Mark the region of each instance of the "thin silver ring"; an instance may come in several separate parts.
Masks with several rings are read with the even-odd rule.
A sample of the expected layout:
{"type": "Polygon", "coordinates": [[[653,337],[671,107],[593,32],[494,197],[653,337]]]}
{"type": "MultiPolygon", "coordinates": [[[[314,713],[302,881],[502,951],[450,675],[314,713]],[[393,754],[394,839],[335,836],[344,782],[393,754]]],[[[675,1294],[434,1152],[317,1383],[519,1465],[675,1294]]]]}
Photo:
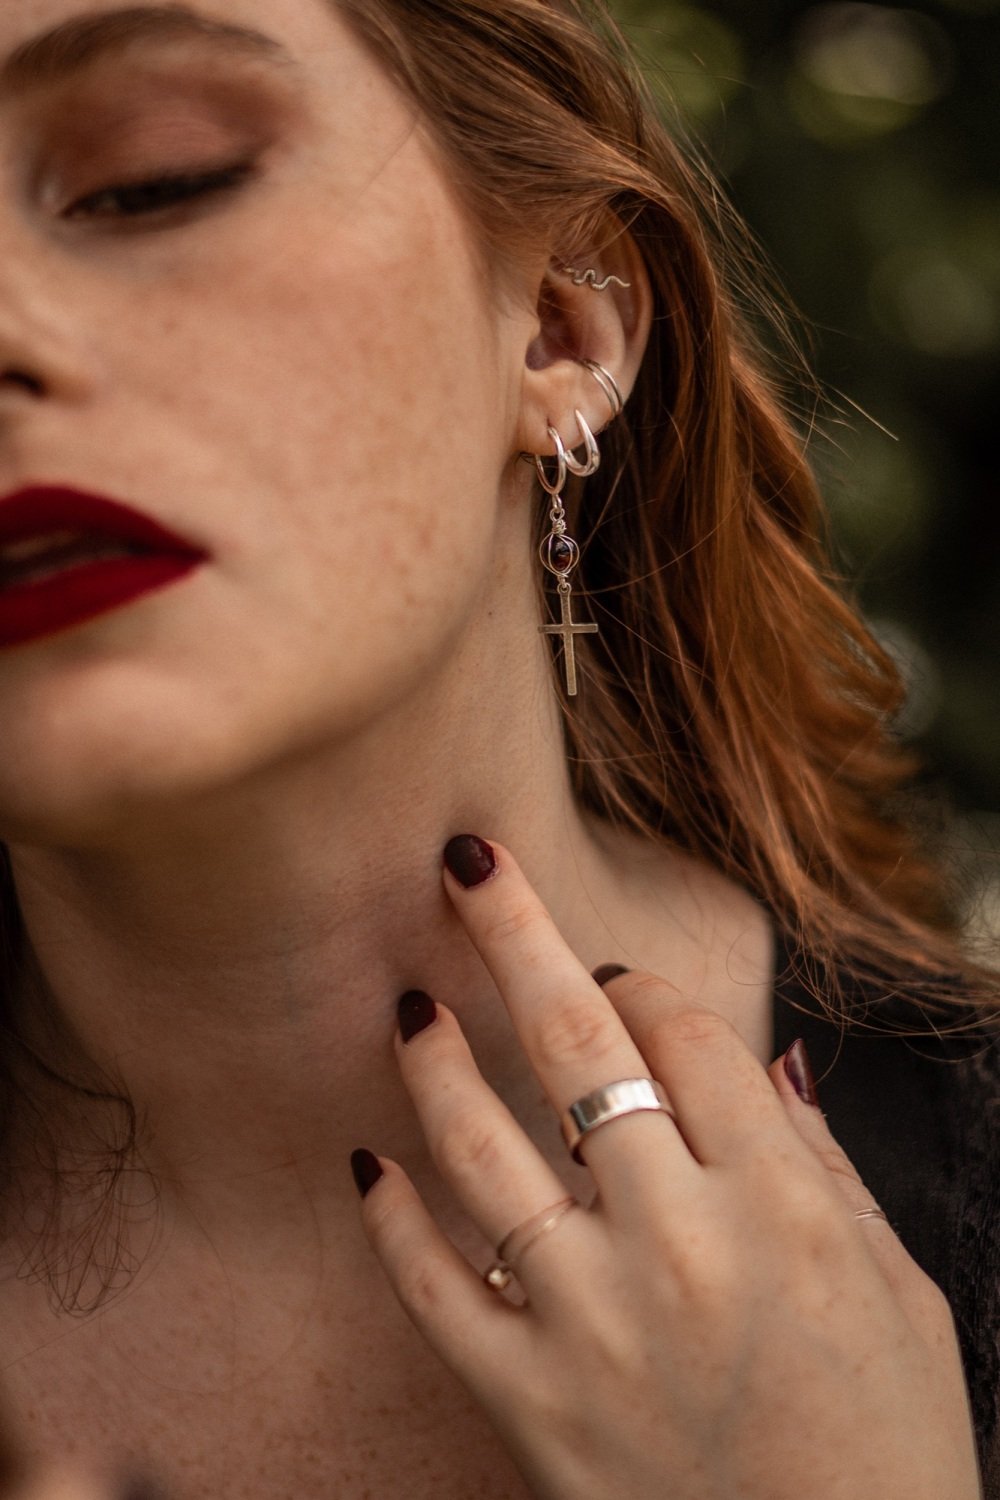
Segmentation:
{"type": "Polygon", "coordinates": [[[589,360],[580,360],[581,365],[588,370],[600,385],[609,403],[612,413],[612,421],[620,416],[624,408],[625,401],[620,388],[613,374],[599,363],[589,360]]]}
{"type": "Polygon", "coordinates": [[[665,1113],[676,1121],[676,1115],[669,1105],[664,1089],[658,1082],[647,1077],[618,1080],[595,1090],[571,1104],[562,1116],[561,1127],[566,1146],[575,1161],[584,1164],[579,1148],[583,1137],[600,1127],[614,1120],[636,1112],[653,1111],[665,1113]]]}
{"type": "Polygon", "coordinates": [[[868,1208],[856,1211],[853,1216],[858,1220],[871,1218],[872,1219],[880,1219],[888,1223],[887,1215],[880,1208],[868,1208]]]}
{"type": "Polygon", "coordinates": [[[576,409],[574,413],[580,433],[582,442],[586,449],[587,459],[583,462],[578,461],[570,450],[566,451],[566,465],[570,472],[581,478],[590,478],[600,466],[601,457],[596,439],[580,409],[576,409]]]}

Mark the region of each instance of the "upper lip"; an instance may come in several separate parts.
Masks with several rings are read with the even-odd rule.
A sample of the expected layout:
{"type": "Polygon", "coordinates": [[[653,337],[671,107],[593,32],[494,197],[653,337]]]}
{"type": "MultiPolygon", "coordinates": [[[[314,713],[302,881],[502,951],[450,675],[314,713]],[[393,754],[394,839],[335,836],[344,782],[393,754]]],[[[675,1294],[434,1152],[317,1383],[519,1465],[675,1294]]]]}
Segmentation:
{"type": "Polygon", "coordinates": [[[0,498],[0,549],[18,542],[72,536],[115,540],[151,551],[204,556],[204,550],[128,504],[69,486],[44,484],[25,487],[0,498]]]}

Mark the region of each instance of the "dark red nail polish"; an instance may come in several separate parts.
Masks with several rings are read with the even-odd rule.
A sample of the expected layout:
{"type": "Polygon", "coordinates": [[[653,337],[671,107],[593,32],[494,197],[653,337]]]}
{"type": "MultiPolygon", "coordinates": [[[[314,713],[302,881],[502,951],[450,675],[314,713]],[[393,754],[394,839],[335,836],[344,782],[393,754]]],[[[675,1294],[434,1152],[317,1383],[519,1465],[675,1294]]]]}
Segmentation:
{"type": "Polygon", "coordinates": [[[496,873],[498,867],[496,857],[492,848],[487,842],[473,835],[464,834],[454,837],[448,843],[444,852],[444,861],[448,870],[464,888],[470,889],[483,883],[496,873]]]}
{"type": "Polygon", "coordinates": [[[437,1008],[432,998],[422,991],[414,990],[404,994],[397,1003],[398,1023],[403,1042],[408,1043],[418,1034],[433,1024],[437,1019],[437,1008]]]}
{"type": "Polygon", "coordinates": [[[376,1156],[369,1150],[363,1148],[353,1151],[351,1158],[351,1166],[357,1188],[362,1198],[366,1197],[371,1190],[384,1175],[383,1170],[376,1156]]]}
{"type": "Polygon", "coordinates": [[[804,1040],[800,1038],[793,1043],[784,1056],[784,1068],[798,1095],[805,1103],[818,1107],[819,1101],[812,1070],[804,1040]]]}
{"type": "Polygon", "coordinates": [[[609,963],[597,967],[592,973],[592,978],[602,987],[613,979],[630,972],[625,966],[609,963]]]}

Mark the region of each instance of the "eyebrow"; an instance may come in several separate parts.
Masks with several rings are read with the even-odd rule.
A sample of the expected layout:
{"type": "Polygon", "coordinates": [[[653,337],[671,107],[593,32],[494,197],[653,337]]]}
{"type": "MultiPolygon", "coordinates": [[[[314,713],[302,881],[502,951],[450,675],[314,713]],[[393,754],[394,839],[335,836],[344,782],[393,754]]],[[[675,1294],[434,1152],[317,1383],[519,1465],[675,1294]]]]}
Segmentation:
{"type": "Polygon", "coordinates": [[[293,63],[292,55],[273,37],[235,23],[205,16],[182,3],[133,7],[122,10],[89,13],[71,19],[17,47],[0,67],[0,92],[16,93],[57,81],[84,68],[98,58],[125,49],[136,43],[168,43],[177,39],[200,41],[216,48],[282,64],[293,63]]]}

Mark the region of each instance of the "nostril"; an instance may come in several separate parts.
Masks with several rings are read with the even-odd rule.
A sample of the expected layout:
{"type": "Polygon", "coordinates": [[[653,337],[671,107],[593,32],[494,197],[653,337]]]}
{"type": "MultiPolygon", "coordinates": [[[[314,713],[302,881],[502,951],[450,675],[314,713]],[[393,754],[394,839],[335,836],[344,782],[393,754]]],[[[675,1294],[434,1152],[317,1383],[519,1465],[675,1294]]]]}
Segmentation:
{"type": "Polygon", "coordinates": [[[0,376],[0,389],[9,386],[13,386],[36,396],[44,394],[44,387],[42,382],[34,376],[20,369],[9,369],[2,372],[0,376]]]}

